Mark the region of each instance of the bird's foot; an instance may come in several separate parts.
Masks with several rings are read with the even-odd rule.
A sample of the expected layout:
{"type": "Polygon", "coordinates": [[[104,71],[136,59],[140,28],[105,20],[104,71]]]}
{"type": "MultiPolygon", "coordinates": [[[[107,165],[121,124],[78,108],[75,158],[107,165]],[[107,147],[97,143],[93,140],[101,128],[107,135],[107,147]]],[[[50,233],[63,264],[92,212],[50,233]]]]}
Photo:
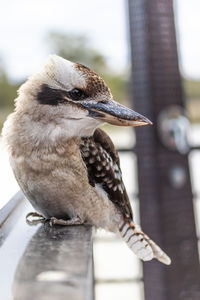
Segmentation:
{"type": "Polygon", "coordinates": [[[73,217],[73,218],[68,220],[58,219],[54,217],[51,217],[49,221],[50,226],[57,225],[69,226],[72,225],[80,225],[85,223],[83,222],[85,221],[81,220],[81,218],[77,216],[78,217],[73,217]]]}
{"type": "Polygon", "coordinates": [[[44,223],[46,219],[40,214],[36,212],[31,212],[26,215],[26,220],[27,224],[31,225],[35,225],[39,223],[44,223]]]}

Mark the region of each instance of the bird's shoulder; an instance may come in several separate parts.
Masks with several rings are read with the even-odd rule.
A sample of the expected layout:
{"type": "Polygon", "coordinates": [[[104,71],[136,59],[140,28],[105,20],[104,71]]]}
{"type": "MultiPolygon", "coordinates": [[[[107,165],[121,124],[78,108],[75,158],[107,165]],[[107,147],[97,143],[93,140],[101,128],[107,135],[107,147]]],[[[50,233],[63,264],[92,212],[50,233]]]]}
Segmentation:
{"type": "Polygon", "coordinates": [[[97,128],[92,137],[83,137],[80,146],[81,154],[87,168],[88,174],[88,178],[89,182],[94,188],[96,184],[100,184],[103,190],[107,193],[108,197],[120,210],[126,217],[132,218],[132,212],[128,196],[122,179],[122,175],[120,166],[120,162],[118,153],[112,141],[105,131],[99,128],[97,128]]]}

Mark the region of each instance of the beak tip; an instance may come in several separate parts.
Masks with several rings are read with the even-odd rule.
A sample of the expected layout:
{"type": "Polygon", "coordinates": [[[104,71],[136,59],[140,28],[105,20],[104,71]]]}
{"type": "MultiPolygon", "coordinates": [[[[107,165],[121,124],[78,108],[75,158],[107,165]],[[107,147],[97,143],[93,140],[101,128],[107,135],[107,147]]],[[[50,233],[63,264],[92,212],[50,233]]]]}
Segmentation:
{"type": "Polygon", "coordinates": [[[144,123],[142,124],[147,125],[153,125],[153,122],[151,121],[147,118],[143,116],[142,115],[142,120],[144,123]]]}

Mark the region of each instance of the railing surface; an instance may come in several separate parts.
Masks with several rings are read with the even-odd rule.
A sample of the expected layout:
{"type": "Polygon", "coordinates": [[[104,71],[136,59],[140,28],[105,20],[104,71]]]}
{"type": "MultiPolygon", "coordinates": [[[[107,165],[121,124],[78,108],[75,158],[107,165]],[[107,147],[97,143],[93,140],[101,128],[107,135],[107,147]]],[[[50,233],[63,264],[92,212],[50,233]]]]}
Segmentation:
{"type": "Polygon", "coordinates": [[[48,223],[34,226],[29,226],[25,221],[25,216],[32,208],[23,197],[20,191],[0,212],[0,259],[1,269],[0,273],[1,291],[1,299],[28,300],[37,299],[60,300],[64,299],[77,300],[89,300],[93,299],[93,263],[92,240],[92,226],[62,226],[50,227],[48,223]]]}

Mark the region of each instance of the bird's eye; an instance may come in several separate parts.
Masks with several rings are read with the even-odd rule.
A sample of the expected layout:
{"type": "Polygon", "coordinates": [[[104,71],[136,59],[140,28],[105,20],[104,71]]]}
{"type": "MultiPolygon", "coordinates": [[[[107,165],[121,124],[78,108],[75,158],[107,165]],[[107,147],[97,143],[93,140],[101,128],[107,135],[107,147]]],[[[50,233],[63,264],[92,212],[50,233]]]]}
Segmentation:
{"type": "Polygon", "coordinates": [[[71,99],[76,101],[85,99],[86,97],[87,99],[87,96],[85,92],[77,88],[75,88],[67,93],[69,94],[68,95],[71,99]]]}

